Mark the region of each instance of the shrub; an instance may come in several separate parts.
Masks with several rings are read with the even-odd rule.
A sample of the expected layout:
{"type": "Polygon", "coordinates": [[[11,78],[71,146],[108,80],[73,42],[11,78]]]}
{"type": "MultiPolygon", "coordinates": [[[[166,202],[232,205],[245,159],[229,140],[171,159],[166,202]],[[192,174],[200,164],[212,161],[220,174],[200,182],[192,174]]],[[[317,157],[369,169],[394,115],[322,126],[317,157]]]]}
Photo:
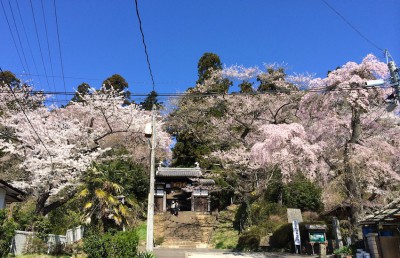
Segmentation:
{"type": "Polygon", "coordinates": [[[24,252],[24,253],[29,254],[43,254],[47,253],[48,246],[47,246],[46,242],[39,238],[33,235],[32,236],[28,236],[26,246],[24,252]]]}
{"type": "Polygon", "coordinates": [[[166,237],[160,236],[162,237],[156,237],[154,240],[154,244],[158,246],[162,244],[164,242],[165,238],[166,237]]]}
{"type": "Polygon", "coordinates": [[[298,173],[291,182],[284,186],[283,191],[283,202],[287,207],[300,209],[303,211],[321,211],[323,208],[323,204],[321,198],[322,189],[316,184],[305,178],[302,174],[298,173]]]}
{"type": "Polygon", "coordinates": [[[352,254],[352,250],[351,247],[347,246],[344,246],[340,248],[334,250],[334,254],[346,254],[350,255],[352,254]]]}
{"type": "Polygon", "coordinates": [[[254,230],[249,230],[251,231],[247,231],[241,234],[239,237],[237,248],[239,250],[250,251],[254,251],[258,250],[260,242],[260,237],[259,233],[254,230]]]}
{"type": "Polygon", "coordinates": [[[85,238],[84,239],[84,243],[83,248],[84,252],[88,255],[88,258],[100,258],[107,257],[107,255],[105,243],[105,235],[101,236],[102,235],[92,234],[94,235],[90,235],[85,238]]]}
{"type": "Polygon", "coordinates": [[[16,228],[16,224],[12,221],[7,220],[7,213],[5,209],[0,209],[0,257],[6,257],[9,251],[12,239],[16,228]]]}
{"type": "Polygon", "coordinates": [[[292,224],[287,223],[281,226],[275,231],[273,233],[270,239],[270,243],[271,247],[275,248],[279,248],[290,249],[293,236],[292,224]]]}
{"type": "Polygon", "coordinates": [[[156,257],[153,253],[149,252],[140,252],[137,257],[140,258],[156,258],[156,257]]]}
{"type": "Polygon", "coordinates": [[[95,234],[87,236],[84,240],[83,250],[85,251],[89,258],[93,258],[114,257],[116,258],[121,257],[135,257],[137,253],[137,248],[139,239],[135,231],[128,231],[124,232],[118,232],[113,235],[109,233],[102,235],[95,234]]]}
{"type": "Polygon", "coordinates": [[[106,244],[106,250],[109,258],[110,257],[135,257],[137,253],[137,248],[139,240],[139,239],[135,231],[127,231],[125,232],[119,232],[112,236],[108,237],[108,240],[106,244]]]}

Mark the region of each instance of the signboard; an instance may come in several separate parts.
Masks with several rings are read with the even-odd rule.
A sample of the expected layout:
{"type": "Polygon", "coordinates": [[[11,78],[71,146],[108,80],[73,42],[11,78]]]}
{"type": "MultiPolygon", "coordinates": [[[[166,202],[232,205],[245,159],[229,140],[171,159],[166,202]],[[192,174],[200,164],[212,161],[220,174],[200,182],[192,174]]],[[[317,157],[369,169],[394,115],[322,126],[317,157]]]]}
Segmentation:
{"type": "Polygon", "coordinates": [[[323,232],[310,232],[309,234],[310,242],[319,243],[324,243],[325,241],[325,233],[323,232]]]}
{"type": "Polygon", "coordinates": [[[288,223],[292,223],[295,219],[296,220],[299,222],[303,222],[303,220],[302,216],[301,211],[300,209],[295,209],[289,208],[287,209],[288,223]]]}
{"type": "Polygon", "coordinates": [[[294,244],[297,245],[301,245],[300,234],[299,228],[299,224],[298,220],[293,220],[292,224],[293,230],[294,244]]]}

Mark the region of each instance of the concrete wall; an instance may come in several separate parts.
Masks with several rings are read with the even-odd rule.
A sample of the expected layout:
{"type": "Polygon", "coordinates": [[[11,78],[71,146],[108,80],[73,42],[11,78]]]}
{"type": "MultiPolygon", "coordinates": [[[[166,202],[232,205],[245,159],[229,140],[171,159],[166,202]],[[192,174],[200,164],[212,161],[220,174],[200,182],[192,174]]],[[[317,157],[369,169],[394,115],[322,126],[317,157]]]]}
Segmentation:
{"type": "Polygon", "coordinates": [[[66,242],[67,244],[71,244],[76,242],[82,239],[83,238],[84,230],[83,226],[79,226],[72,229],[68,229],[66,233],[66,242]]]}
{"type": "MultiPolygon", "coordinates": [[[[12,243],[11,252],[14,255],[20,255],[26,252],[26,249],[28,245],[30,238],[34,237],[35,233],[33,232],[21,231],[16,230],[14,238],[12,243]]],[[[59,235],[49,234],[47,243],[48,245],[48,252],[52,252],[57,246],[66,244],[66,237],[62,235],[59,235]]]]}

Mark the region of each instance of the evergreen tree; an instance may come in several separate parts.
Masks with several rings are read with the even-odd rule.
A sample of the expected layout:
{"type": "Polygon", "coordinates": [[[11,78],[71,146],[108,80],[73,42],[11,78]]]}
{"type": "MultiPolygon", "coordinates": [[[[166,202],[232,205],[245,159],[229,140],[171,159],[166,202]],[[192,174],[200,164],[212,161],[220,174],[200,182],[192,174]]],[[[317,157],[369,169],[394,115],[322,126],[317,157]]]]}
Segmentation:
{"type": "Polygon", "coordinates": [[[163,103],[162,102],[158,102],[158,98],[157,100],[158,95],[156,91],[151,91],[144,100],[143,102],[140,102],[140,104],[144,110],[152,110],[153,103],[154,104],[155,104],[157,109],[159,109],[161,108],[163,103]]]}
{"type": "Polygon", "coordinates": [[[111,88],[112,87],[118,92],[122,93],[125,99],[124,105],[125,104],[126,105],[130,104],[131,93],[128,89],[128,84],[124,78],[120,75],[119,74],[115,74],[110,77],[104,80],[103,83],[104,86],[107,90],[111,88]]]}
{"type": "MultiPolygon", "coordinates": [[[[213,72],[222,70],[222,64],[220,60],[219,56],[213,53],[204,53],[202,57],[199,59],[198,66],[198,76],[197,84],[203,84],[207,80],[211,78],[213,72]]],[[[222,79],[216,79],[212,87],[208,91],[208,93],[227,93],[232,83],[229,79],[224,78],[222,79]]]]}
{"type": "Polygon", "coordinates": [[[243,81],[242,83],[238,85],[240,89],[240,93],[254,93],[253,87],[253,83],[247,82],[249,81],[243,81]]]}
{"type": "Polygon", "coordinates": [[[21,82],[15,75],[15,74],[10,71],[2,71],[4,72],[0,73],[0,85],[2,86],[9,85],[14,88],[18,88],[20,86],[20,82],[21,82]]]}
{"type": "Polygon", "coordinates": [[[84,82],[78,86],[77,91],[71,100],[73,102],[83,102],[83,101],[82,97],[86,95],[90,94],[89,89],[90,89],[90,85],[84,82]]]}

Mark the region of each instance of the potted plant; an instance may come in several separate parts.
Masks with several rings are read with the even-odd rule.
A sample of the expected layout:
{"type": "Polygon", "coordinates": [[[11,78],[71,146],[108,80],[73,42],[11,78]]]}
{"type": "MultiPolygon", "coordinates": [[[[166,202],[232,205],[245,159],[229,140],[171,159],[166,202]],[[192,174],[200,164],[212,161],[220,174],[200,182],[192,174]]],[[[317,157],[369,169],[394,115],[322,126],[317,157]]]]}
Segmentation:
{"type": "Polygon", "coordinates": [[[352,251],[350,247],[348,246],[344,246],[340,248],[334,250],[334,253],[337,258],[351,258],[352,256],[352,251]]]}

